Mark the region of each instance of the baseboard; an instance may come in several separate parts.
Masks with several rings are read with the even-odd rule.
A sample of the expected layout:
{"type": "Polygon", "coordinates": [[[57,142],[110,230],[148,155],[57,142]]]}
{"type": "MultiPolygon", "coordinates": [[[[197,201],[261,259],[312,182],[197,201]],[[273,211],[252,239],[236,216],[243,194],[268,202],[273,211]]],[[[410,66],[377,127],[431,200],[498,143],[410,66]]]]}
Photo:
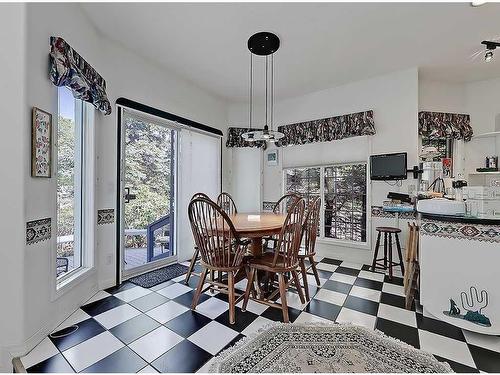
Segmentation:
{"type": "Polygon", "coordinates": [[[98,291],[107,289],[116,285],[116,278],[111,278],[111,279],[100,281],[98,285],[98,291]]]}
{"type": "Polygon", "coordinates": [[[28,353],[46,337],[60,325],[79,308],[91,297],[97,292],[97,287],[91,291],[91,295],[81,299],[63,312],[62,317],[54,321],[48,323],[19,345],[6,346],[6,350],[9,356],[8,361],[12,364],[12,360],[19,357],[22,357],[28,353]]]}
{"type": "Polygon", "coordinates": [[[372,258],[372,252],[364,249],[360,249],[344,247],[326,247],[316,246],[316,253],[318,257],[326,257],[350,262],[355,263],[367,264],[371,264],[372,258]]]}

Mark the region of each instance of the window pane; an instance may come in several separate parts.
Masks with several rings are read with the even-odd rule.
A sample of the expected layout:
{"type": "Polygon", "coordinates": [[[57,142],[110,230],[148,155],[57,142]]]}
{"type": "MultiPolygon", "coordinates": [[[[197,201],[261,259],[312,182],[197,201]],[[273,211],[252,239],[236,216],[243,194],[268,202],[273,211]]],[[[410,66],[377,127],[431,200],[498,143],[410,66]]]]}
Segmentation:
{"type": "Polygon", "coordinates": [[[57,136],[57,249],[56,272],[58,277],[80,267],[82,263],[81,254],[81,216],[82,208],[81,191],[82,139],[81,112],[82,106],[77,104],[71,92],[65,88],[59,88],[59,106],[57,136]]]}
{"type": "Polygon", "coordinates": [[[351,165],[342,165],[327,167],[324,170],[324,224],[326,237],[359,242],[366,242],[366,164],[353,164],[351,165]]]}
{"type": "Polygon", "coordinates": [[[284,171],[285,175],[285,193],[295,193],[301,195],[306,200],[306,204],[309,204],[310,200],[320,195],[320,167],[314,168],[297,168],[287,169],[284,171]]]}

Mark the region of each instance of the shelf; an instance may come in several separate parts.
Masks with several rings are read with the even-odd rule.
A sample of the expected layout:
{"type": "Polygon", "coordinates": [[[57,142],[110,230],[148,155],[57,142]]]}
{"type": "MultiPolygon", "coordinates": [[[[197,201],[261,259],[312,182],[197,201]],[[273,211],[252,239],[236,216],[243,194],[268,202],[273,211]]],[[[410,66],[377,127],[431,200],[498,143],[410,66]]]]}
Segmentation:
{"type": "Polygon", "coordinates": [[[476,135],[474,135],[472,139],[482,138],[486,138],[491,137],[500,136],[500,131],[496,131],[492,132],[489,132],[476,135]]]}
{"type": "Polygon", "coordinates": [[[489,172],[472,172],[468,174],[470,175],[500,175],[500,171],[493,171],[489,172]]]}

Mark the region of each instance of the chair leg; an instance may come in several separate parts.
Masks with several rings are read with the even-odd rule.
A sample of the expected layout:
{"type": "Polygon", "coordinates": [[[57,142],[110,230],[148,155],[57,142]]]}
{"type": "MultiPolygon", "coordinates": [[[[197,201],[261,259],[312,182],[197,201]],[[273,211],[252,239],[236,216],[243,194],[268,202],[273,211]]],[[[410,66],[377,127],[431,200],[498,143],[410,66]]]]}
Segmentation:
{"type": "MultiPolygon", "coordinates": [[[[216,271],[212,270],[210,272],[210,279],[211,281],[215,281],[215,272],[216,271]]],[[[214,288],[211,288],[210,290],[213,295],[215,292],[214,288]]]]}
{"type": "Polygon", "coordinates": [[[305,302],[304,294],[303,293],[301,284],[300,284],[297,272],[297,270],[292,270],[294,271],[291,271],[294,283],[297,290],[302,304],[306,303],[305,302]]]}
{"type": "Polygon", "coordinates": [[[200,279],[196,290],[193,299],[191,307],[192,310],[196,310],[195,309],[198,303],[199,298],[203,289],[203,287],[207,274],[207,270],[208,269],[204,268],[200,277],[200,279]]]}
{"type": "Polygon", "coordinates": [[[306,300],[309,301],[310,299],[309,290],[308,288],[307,273],[305,265],[304,259],[301,258],[299,262],[301,270],[305,295],[306,300]]]}
{"type": "Polygon", "coordinates": [[[199,255],[199,249],[197,248],[196,247],[188,269],[185,280],[185,284],[188,284],[190,277],[194,269],[196,262],[197,259],[199,255]]]}
{"type": "Polygon", "coordinates": [[[318,286],[320,286],[320,283],[319,276],[313,256],[311,256],[310,255],[309,260],[311,264],[311,267],[313,271],[317,285],[318,286]]]}
{"type": "Polygon", "coordinates": [[[278,273],[279,284],[280,298],[282,307],[283,319],[284,323],[289,323],[289,319],[287,302],[286,291],[287,291],[285,278],[283,273],[278,273]]]}
{"type": "Polygon", "coordinates": [[[389,272],[389,277],[392,281],[393,274],[393,270],[392,253],[392,236],[390,232],[389,235],[389,272]]]}
{"type": "Polygon", "coordinates": [[[229,304],[229,320],[230,324],[234,324],[235,322],[235,297],[234,278],[234,274],[231,270],[228,274],[229,304]]]}
{"type": "Polygon", "coordinates": [[[395,235],[396,243],[399,259],[402,274],[404,277],[405,271],[403,261],[402,253],[399,238],[397,232],[395,235]]]}
{"type": "Polygon", "coordinates": [[[384,233],[384,267],[384,273],[387,269],[387,250],[388,242],[387,244],[388,238],[388,233],[384,233]]]}
{"type": "Polygon", "coordinates": [[[252,290],[254,277],[255,275],[256,269],[252,268],[251,267],[249,274],[247,285],[245,293],[244,299],[241,310],[245,313],[248,302],[251,290],[252,290]]]}
{"type": "Polygon", "coordinates": [[[372,272],[375,272],[376,263],[379,249],[380,244],[381,232],[378,232],[375,248],[375,251],[372,264],[372,272]]]}

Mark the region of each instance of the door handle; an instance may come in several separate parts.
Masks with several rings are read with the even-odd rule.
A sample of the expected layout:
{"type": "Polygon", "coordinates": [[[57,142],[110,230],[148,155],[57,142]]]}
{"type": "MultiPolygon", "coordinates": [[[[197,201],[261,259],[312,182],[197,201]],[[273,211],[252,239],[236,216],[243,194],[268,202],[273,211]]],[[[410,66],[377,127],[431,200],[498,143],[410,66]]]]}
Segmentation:
{"type": "Polygon", "coordinates": [[[125,193],[124,197],[125,201],[123,202],[128,203],[132,200],[136,199],[136,194],[130,194],[130,188],[127,187],[124,189],[126,193],[125,193]]]}

